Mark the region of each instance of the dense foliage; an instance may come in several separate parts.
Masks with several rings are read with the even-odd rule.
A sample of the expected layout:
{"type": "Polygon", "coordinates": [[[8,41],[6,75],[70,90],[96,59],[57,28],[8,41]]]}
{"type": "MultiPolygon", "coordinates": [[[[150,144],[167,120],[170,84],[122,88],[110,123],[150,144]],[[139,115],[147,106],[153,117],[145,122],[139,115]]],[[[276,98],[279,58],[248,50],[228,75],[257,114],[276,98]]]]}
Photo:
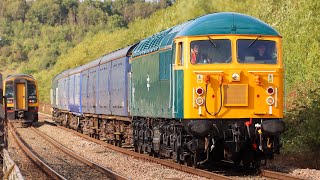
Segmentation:
{"type": "Polygon", "coordinates": [[[16,70],[35,75],[40,84],[40,93],[42,101],[49,101],[49,91],[52,77],[62,71],[88,62],[102,55],[138,41],[147,36],[201,15],[216,12],[227,11],[238,12],[254,16],[273,26],[283,37],[283,53],[286,69],[286,115],[287,131],[284,137],[284,146],[286,151],[312,151],[317,153],[320,148],[320,90],[320,60],[320,35],[318,31],[320,26],[320,1],[314,0],[297,1],[293,0],[202,0],[192,1],[188,0],[164,1],[157,3],[130,0],[102,1],[86,0],[80,3],[76,0],[49,0],[37,1],[15,0],[1,0],[0,5],[0,34],[2,38],[0,42],[0,61],[2,69],[16,70]]]}
{"type": "Polygon", "coordinates": [[[71,49],[84,40],[84,37],[91,37],[100,32],[111,32],[121,28],[127,28],[128,24],[138,18],[146,18],[155,11],[169,6],[172,2],[168,0],[162,0],[158,2],[146,2],[142,0],[119,0],[115,1],[109,0],[101,1],[85,0],[81,1],[77,0],[2,0],[0,3],[0,61],[2,73],[6,69],[14,71],[17,69],[22,72],[33,74],[43,70],[51,69],[55,64],[59,56],[66,54],[69,49],[71,49]]]}

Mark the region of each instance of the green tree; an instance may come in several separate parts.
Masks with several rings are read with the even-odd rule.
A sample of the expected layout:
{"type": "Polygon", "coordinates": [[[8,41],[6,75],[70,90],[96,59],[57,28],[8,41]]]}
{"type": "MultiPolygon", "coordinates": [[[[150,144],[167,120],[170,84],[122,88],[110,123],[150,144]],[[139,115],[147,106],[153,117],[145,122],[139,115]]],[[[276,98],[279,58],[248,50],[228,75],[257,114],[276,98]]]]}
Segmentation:
{"type": "Polygon", "coordinates": [[[0,5],[2,7],[0,10],[0,14],[4,17],[12,21],[19,20],[21,20],[23,23],[26,19],[26,14],[29,8],[29,4],[26,0],[22,0],[8,1],[5,0],[1,2],[0,5]]]}
{"type": "Polygon", "coordinates": [[[79,4],[79,1],[77,0],[57,0],[57,2],[59,5],[60,11],[59,9],[60,17],[60,25],[67,23],[70,21],[70,23],[76,23],[76,15],[79,4]],[[70,18],[67,17],[69,16],[70,18]]]}
{"type": "Polygon", "coordinates": [[[39,1],[33,1],[30,9],[27,14],[27,18],[32,21],[37,21],[42,24],[47,24],[52,26],[57,24],[60,23],[60,7],[58,3],[57,4],[55,0],[43,0],[39,1]]]}
{"type": "Polygon", "coordinates": [[[137,19],[138,18],[146,18],[148,17],[154,12],[161,7],[159,5],[158,3],[146,2],[142,1],[138,1],[132,4],[129,4],[124,7],[123,14],[125,22],[128,23],[137,19]]]}
{"type": "Polygon", "coordinates": [[[96,25],[104,23],[108,22],[107,21],[107,14],[103,12],[104,11],[100,8],[101,2],[88,0],[84,0],[80,5],[78,10],[79,24],[83,27],[90,25],[96,25]]]}

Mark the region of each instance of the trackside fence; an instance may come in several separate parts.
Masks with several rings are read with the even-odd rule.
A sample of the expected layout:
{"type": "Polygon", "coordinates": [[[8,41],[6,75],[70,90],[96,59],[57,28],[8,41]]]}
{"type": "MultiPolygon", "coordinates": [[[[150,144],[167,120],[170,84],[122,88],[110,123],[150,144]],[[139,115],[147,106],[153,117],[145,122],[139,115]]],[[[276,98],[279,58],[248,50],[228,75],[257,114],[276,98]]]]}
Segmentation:
{"type": "Polygon", "coordinates": [[[24,179],[18,167],[12,160],[9,155],[8,151],[5,149],[3,149],[3,172],[4,176],[3,179],[6,180],[24,180],[24,179]]]}

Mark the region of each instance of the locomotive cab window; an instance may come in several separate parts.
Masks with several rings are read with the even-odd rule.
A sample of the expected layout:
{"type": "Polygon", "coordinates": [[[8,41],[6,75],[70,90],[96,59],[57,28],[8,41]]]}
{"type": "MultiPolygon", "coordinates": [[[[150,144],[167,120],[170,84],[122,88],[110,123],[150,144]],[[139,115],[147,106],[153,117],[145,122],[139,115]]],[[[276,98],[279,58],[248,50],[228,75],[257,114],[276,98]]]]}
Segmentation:
{"type": "Polygon", "coordinates": [[[14,91],[13,84],[11,83],[7,83],[5,89],[5,96],[8,98],[14,98],[14,91]]]}
{"type": "Polygon", "coordinates": [[[190,60],[191,64],[207,64],[226,63],[230,63],[232,59],[231,50],[231,41],[228,39],[210,39],[208,40],[204,40],[192,41],[190,45],[191,49],[190,50],[190,60]]]}
{"type": "Polygon", "coordinates": [[[267,40],[247,39],[237,40],[237,51],[238,61],[239,63],[258,64],[276,64],[277,62],[277,54],[276,43],[275,41],[267,40]]]}
{"type": "Polygon", "coordinates": [[[176,45],[178,45],[177,50],[177,64],[178,66],[182,66],[184,65],[183,61],[184,63],[184,59],[183,52],[184,54],[183,47],[184,49],[183,42],[180,42],[176,45]]]}
{"type": "Polygon", "coordinates": [[[30,100],[34,100],[35,103],[36,101],[37,96],[36,91],[36,85],[34,84],[32,84],[29,82],[27,87],[28,89],[27,88],[28,92],[27,90],[28,94],[28,99],[30,100]]]}

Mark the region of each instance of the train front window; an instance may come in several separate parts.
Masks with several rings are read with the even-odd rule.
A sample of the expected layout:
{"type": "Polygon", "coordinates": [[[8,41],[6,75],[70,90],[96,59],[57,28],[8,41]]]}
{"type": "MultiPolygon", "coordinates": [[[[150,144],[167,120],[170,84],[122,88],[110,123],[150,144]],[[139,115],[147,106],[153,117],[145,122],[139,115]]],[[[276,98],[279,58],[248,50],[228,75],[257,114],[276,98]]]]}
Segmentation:
{"type": "Polygon", "coordinates": [[[37,98],[36,95],[36,86],[33,84],[28,84],[28,99],[36,99],[37,98]]]}
{"type": "Polygon", "coordinates": [[[268,40],[248,39],[241,39],[237,41],[237,53],[238,61],[239,63],[258,64],[277,64],[277,53],[276,42],[274,41],[268,40]]]}
{"type": "Polygon", "coordinates": [[[8,98],[14,98],[14,92],[13,85],[11,84],[6,84],[5,91],[5,96],[8,98]]]}
{"type": "Polygon", "coordinates": [[[191,64],[205,64],[226,63],[230,63],[232,58],[231,53],[231,41],[228,39],[210,39],[208,40],[204,40],[192,41],[190,45],[191,49],[190,50],[190,60],[191,64]]]}

